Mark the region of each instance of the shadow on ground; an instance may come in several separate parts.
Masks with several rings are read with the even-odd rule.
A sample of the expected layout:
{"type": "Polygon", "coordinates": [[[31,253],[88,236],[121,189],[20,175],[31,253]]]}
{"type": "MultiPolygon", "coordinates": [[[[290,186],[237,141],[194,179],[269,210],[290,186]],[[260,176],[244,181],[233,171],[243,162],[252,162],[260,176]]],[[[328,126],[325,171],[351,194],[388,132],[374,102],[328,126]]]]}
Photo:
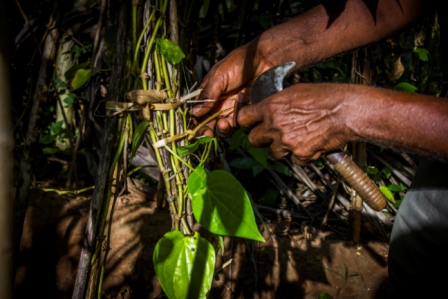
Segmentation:
{"type": "MultiPolygon", "coordinates": [[[[214,282],[208,298],[317,298],[322,293],[329,293],[335,298],[385,298],[387,290],[387,260],[388,245],[384,242],[364,240],[360,247],[351,246],[343,235],[306,226],[301,223],[283,219],[273,219],[262,230],[266,243],[258,243],[241,239],[226,238],[226,248],[223,256],[219,256],[217,266],[233,257],[233,263],[218,274],[220,280],[214,282]]],[[[90,203],[89,198],[77,199],[36,190],[31,193],[21,246],[19,267],[17,272],[14,293],[14,299],[31,298],[51,298],[60,299],[71,298],[72,291],[90,203]]],[[[153,195],[134,190],[125,197],[120,199],[115,213],[112,227],[111,250],[109,254],[104,283],[104,298],[165,298],[153,270],[152,257],[155,244],[171,226],[168,209],[156,209],[153,195]]]]}

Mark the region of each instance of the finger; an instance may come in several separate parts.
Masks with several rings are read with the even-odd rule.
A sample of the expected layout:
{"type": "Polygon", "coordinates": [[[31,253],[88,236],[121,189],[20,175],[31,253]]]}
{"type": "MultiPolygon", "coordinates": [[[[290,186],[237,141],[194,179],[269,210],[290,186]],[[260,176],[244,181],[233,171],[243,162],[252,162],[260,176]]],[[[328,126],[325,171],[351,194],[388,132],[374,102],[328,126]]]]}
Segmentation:
{"type": "Polygon", "coordinates": [[[254,105],[249,105],[245,107],[242,107],[238,113],[237,117],[237,121],[240,126],[244,128],[250,128],[256,124],[262,122],[263,118],[263,112],[260,105],[258,104],[252,104],[254,105]]]}
{"type": "Polygon", "coordinates": [[[308,166],[310,164],[310,160],[306,159],[304,159],[294,156],[292,156],[292,159],[293,163],[303,167],[308,166]]]}
{"type": "Polygon", "coordinates": [[[272,142],[269,148],[269,153],[272,158],[275,159],[280,160],[278,159],[283,159],[290,155],[290,152],[281,146],[278,142],[274,141],[275,142],[272,142]]]}
{"type": "Polygon", "coordinates": [[[231,123],[231,119],[234,117],[230,117],[228,118],[224,118],[218,119],[216,127],[216,132],[218,136],[225,137],[229,137],[233,132],[235,128],[231,123]]]}
{"type": "Polygon", "coordinates": [[[292,157],[293,162],[301,166],[306,166],[310,164],[312,160],[313,161],[316,160],[320,157],[322,153],[321,152],[317,152],[312,155],[313,156],[307,157],[301,157],[294,155],[292,157]]]}
{"type": "Polygon", "coordinates": [[[195,117],[200,117],[206,114],[215,106],[216,102],[205,102],[193,106],[191,110],[190,109],[190,114],[195,117]]]}
{"type": "Polygon", "coordinates": [[[213,120],[211,121],[198,130],[197,135],[198,136],[205,136],[214,137],[214,131],[217,120],[213,120]]]}
{"type": "Polygon", "coordinates": [[[260,124],[252,129],[250,132],[248,136],[249,142],[252,146],[257,147],[263,147],[267,146],[273,142],[274,138],[268,134],[266,128],[262,125],[264,124],[260,124]]]}
{"type": "MultiPolygon", "coordinates": [[[[208,74],[199,88],[204,88],[198,98],[199,101],[204,100],[213,100],[217,101],[223,90],[222,83],[219,78],[214,78],[213,80],[209,80],[209,76],[208,74]]],[[[208,113],[214,106],[217,102],[205,102],[207,103],[202,103],[194,106],[190,113],[196,117],[200,117],[208,113]]]]}

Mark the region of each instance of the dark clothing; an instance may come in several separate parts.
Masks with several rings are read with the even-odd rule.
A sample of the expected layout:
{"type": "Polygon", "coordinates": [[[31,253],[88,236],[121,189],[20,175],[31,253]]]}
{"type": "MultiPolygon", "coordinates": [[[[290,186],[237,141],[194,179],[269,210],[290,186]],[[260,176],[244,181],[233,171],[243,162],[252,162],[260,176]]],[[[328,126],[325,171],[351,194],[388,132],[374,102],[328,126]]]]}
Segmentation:
{"type": "Polygon", "coordinates": [[[448,175],[448,165],[438,162],[423,160],[420,164],[410,189],[407,193],[398,211],[392,231],[389,254],[389,277],[390,283],[389,298],[448,298],[448,175]]]}

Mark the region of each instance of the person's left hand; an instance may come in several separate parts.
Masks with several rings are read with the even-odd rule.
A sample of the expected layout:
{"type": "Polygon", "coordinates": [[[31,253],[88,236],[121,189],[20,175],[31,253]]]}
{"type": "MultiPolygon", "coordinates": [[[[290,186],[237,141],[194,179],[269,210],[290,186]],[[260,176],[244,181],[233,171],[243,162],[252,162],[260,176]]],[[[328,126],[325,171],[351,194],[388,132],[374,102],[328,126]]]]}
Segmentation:
{"type": "Polygon", "coordinates": [[[241,108],[237,120],[240,126],[247,129],[252,128],[249,134],[249,142],[256,147],[270,146],[270,155],[275,159],[282,159],[292,154],[294,162],[300,165],[307,165],[310,161],[318,158],[323,153],[333,150],[338,149],[346,143],[355,139],[355,135],[347,124],[347,116],[350,112],[348,107],[350,85],[345,84],[297,84],[265,99],[259,103],[241,108]]]}

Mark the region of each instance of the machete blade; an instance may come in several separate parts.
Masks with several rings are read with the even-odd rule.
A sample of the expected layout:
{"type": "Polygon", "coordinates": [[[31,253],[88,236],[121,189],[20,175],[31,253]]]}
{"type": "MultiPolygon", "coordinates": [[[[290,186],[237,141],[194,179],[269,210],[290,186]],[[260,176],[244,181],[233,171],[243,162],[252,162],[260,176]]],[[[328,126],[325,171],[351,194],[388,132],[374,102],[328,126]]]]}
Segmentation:
{"type": "Polygon", "coordinates": [[[269,69],[259,76],[254,82],[251,88],[250,96],[251,104],[259,103],[264,99],[282,90],[283,90],[283,82],[286,75],[295,65],[297,63],[293,62],[287,62],[273,67],[269,69]]]}

